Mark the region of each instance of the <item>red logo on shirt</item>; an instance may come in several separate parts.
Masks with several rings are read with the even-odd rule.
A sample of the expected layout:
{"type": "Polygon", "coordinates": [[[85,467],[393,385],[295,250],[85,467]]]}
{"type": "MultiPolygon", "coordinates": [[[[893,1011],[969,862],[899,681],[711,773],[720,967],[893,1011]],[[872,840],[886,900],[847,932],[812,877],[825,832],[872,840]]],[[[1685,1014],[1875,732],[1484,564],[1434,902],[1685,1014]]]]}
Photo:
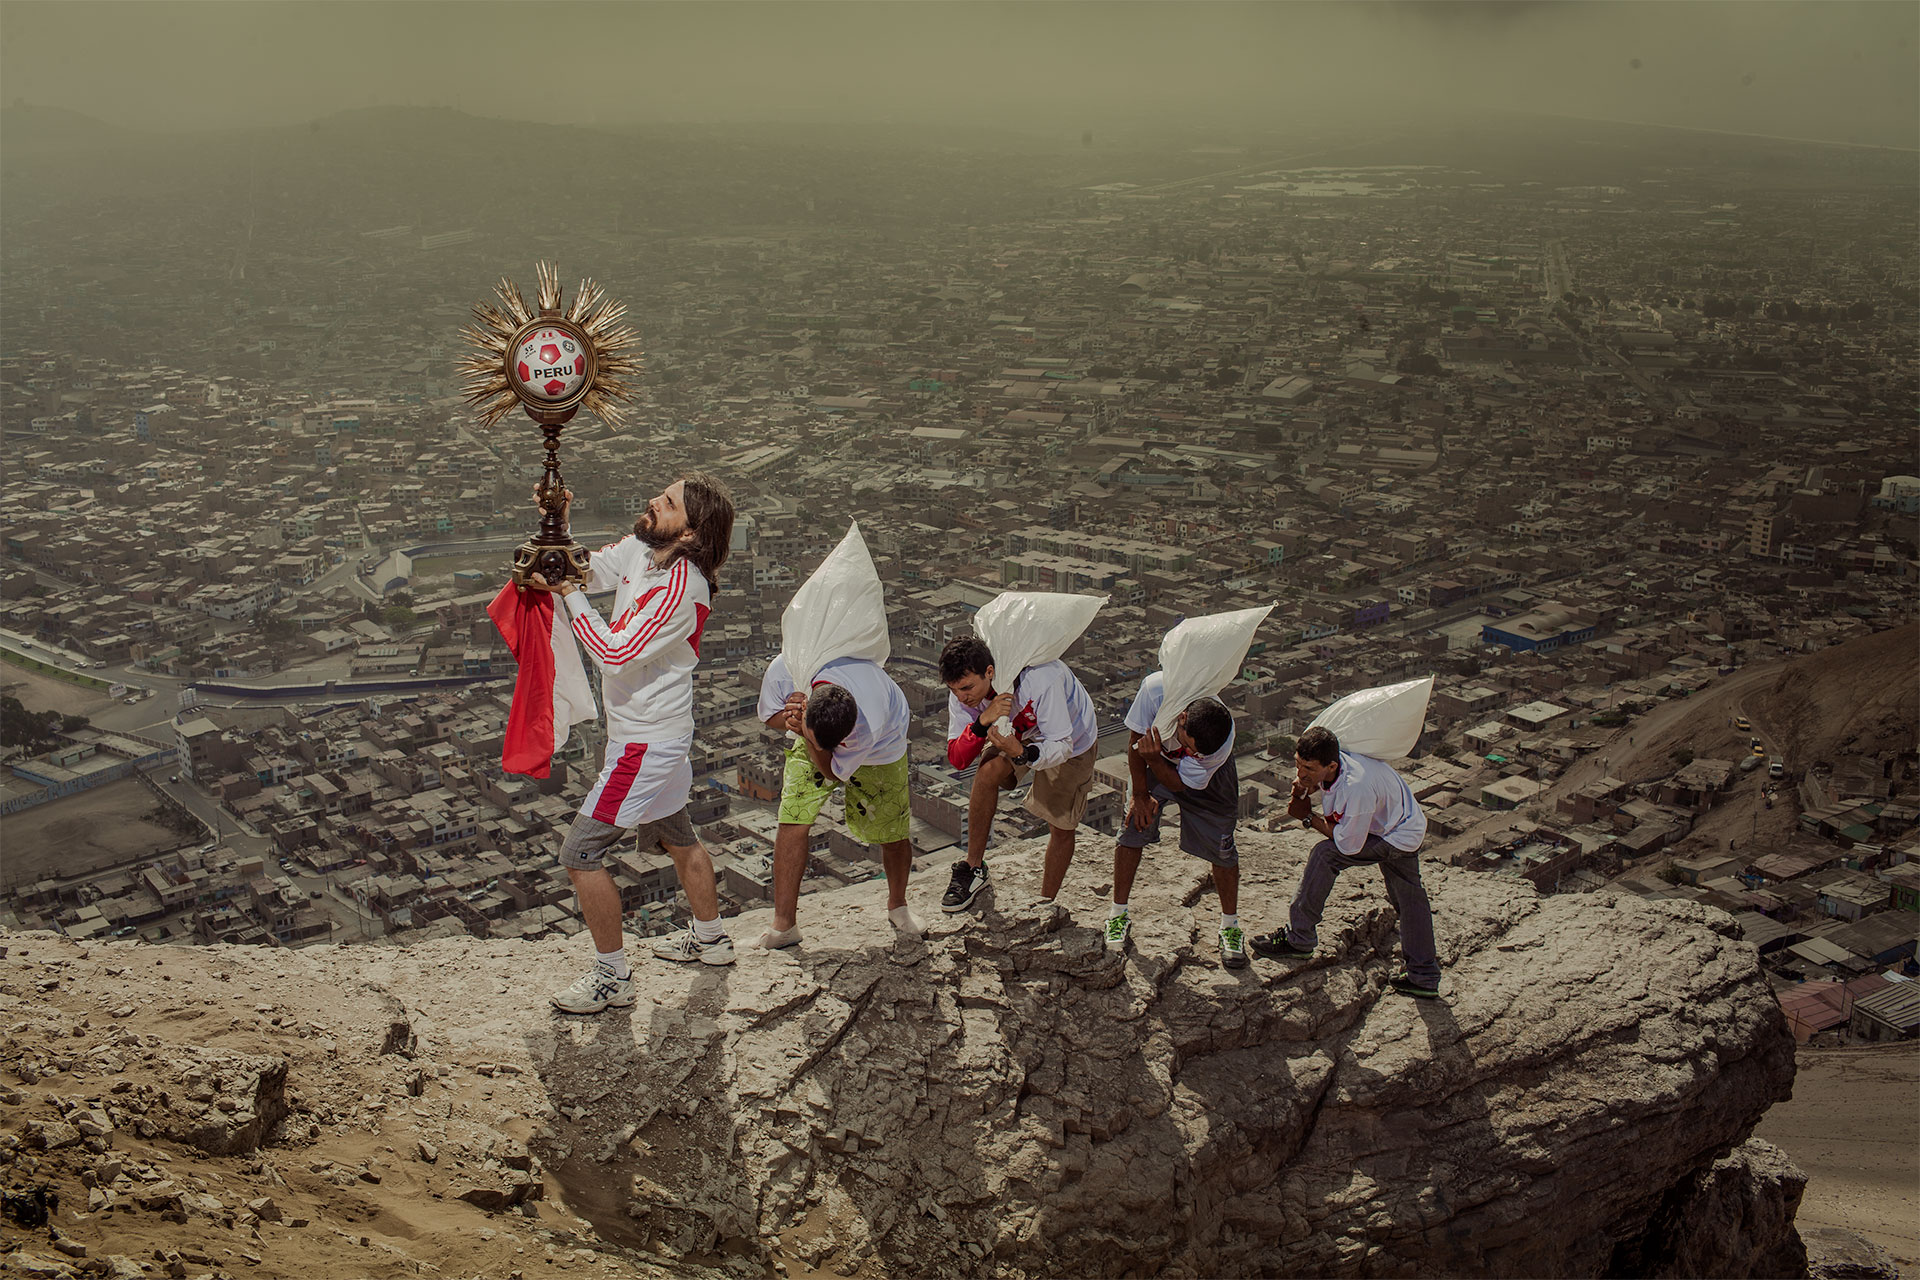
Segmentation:
{"type": "Polygon", "coordinates": [[[628,624],[654,596],[665,590],[667,584],[661,584],[650,589],[635,600],[613,625],[613,630],[617,632],[624,629],[628,624]]]}

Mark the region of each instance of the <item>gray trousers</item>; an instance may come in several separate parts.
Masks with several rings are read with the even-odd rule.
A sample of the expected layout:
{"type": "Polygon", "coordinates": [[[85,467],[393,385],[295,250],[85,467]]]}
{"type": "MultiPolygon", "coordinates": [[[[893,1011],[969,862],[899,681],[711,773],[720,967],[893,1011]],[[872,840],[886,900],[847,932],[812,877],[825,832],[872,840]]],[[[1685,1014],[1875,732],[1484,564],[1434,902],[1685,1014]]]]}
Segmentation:
{"type": "Polygon", "coordinates": [[[1288,937],[1297,946],[1310,949],[1317,943],[1317,929],[1328,896],[1340,871],[1359,866],[1378,865],[1383,872],[1387,896],[1398,914],[1401,944],[1409,975],[1418,982],[1437,986],[1440,978],[1430,903],[1420,878],[1417,853],[1402,852],[1377,835],[1369,837],[1359,853],[1350,856],[1340,853],[1331,839],[1322,840],[1311,852],[1297,893],[1291,905],[1288,937]]]}

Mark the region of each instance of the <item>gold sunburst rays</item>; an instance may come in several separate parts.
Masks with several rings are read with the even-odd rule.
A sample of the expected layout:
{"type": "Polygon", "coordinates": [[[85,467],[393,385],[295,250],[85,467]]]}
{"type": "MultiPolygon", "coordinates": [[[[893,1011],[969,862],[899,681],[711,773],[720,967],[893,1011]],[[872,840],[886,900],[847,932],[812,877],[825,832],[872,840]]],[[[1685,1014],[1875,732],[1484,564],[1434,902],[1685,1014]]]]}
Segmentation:
{"type": "Polygon", "coordinates": [[[579,326],[593,344],[596,362],[595,378],[582,404],[597,417],[616,428],[624,425],[625,411],[620,402],[632,395],[628,379],[638,375],[641,365],[637,332],[621,322],[626,313],[626,304],[609,299],[592,278],[583,278],[565,317],[579,326]]]}
{"type": "MultiPolygon", "coordinates": [[[[472,350],[456,366],[464,378],[462,389],[467,401],[478,409],[483,425],[494,426],[520,401],[508,376],[508,356],[521,329],[546,315],[559,314],[562,297],[556,264],[546,260],[537,264],[539,313],[530,307],[512,280],[504,276],[494,288],[499,303],[484,302],[473,307],[474,323],[459,331],[472,350]]],[[[581,404],[610,427],[620,428],[627,417],[621,402],[631,395],[630,379],[642,368],[635,330],[620,323],[626,313],[625,304],[611,301],[591,278],[584,278],[564,316],[591,343],[595,373],[581,404]]]]}

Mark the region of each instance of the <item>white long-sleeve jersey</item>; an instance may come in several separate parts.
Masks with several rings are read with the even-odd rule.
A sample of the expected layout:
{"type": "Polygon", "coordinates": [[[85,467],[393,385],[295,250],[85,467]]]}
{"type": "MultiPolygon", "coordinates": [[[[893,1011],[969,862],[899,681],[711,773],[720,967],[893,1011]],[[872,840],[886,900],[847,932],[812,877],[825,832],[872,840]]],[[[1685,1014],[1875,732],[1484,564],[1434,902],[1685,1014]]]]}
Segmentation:
{"type": "Polygon", "coordinates": [[[655,568],[649,547],[632,535],[592,553],[587,589],[567,595],[572,630],[603,673],[602,689],[610,741],[647,742],[686,737],[694,732],[692,678],[704,625],[711,611],[711,588],[699,569],[683,555],[666,568],[655,568]],[[587,600],[586,594],[614,589],[613,622],[610,626],[587,600]]]}

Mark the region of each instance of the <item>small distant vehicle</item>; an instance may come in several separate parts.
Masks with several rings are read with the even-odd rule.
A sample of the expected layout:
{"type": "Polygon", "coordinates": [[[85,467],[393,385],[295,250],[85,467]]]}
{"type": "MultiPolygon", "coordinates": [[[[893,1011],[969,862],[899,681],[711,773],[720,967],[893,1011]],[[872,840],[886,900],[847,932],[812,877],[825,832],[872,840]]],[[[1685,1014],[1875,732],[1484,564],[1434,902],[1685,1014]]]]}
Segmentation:
{"type": "Polygon", "coordinates": [[[169,782],[174,783],[179,783],[181,780],[181,775],[177,773],[170,776],[169,782]]]}
{"type": "Polygon", "coordinates": [[[1783,759],[1774,756],[1770,761],[1768,767],[1768,776],[1773,779],[1783,779],[1786,775],[1786,770],[1783,759]]]}
{"type": "Polygon", "coordinates": [[[1748,718],[1744,716],[1736,717],[1735,725],[1738,730],[1743,731],[1750,732],[1752,727],[1748,718]]]}
{"type": "Polygon", "coordinates": [[[130,706],[137,705],[140,700],[139,695],[129,695],[123,699],[124,704],[130,706]]]}
{"type": "Polygon", "coordinates": [[[1751,753],[1755,756],[1759,756],[1764,757],[1767,753],[1765,746],[1759,738],[1756,737],[1751,739],[1751,753]]]}

